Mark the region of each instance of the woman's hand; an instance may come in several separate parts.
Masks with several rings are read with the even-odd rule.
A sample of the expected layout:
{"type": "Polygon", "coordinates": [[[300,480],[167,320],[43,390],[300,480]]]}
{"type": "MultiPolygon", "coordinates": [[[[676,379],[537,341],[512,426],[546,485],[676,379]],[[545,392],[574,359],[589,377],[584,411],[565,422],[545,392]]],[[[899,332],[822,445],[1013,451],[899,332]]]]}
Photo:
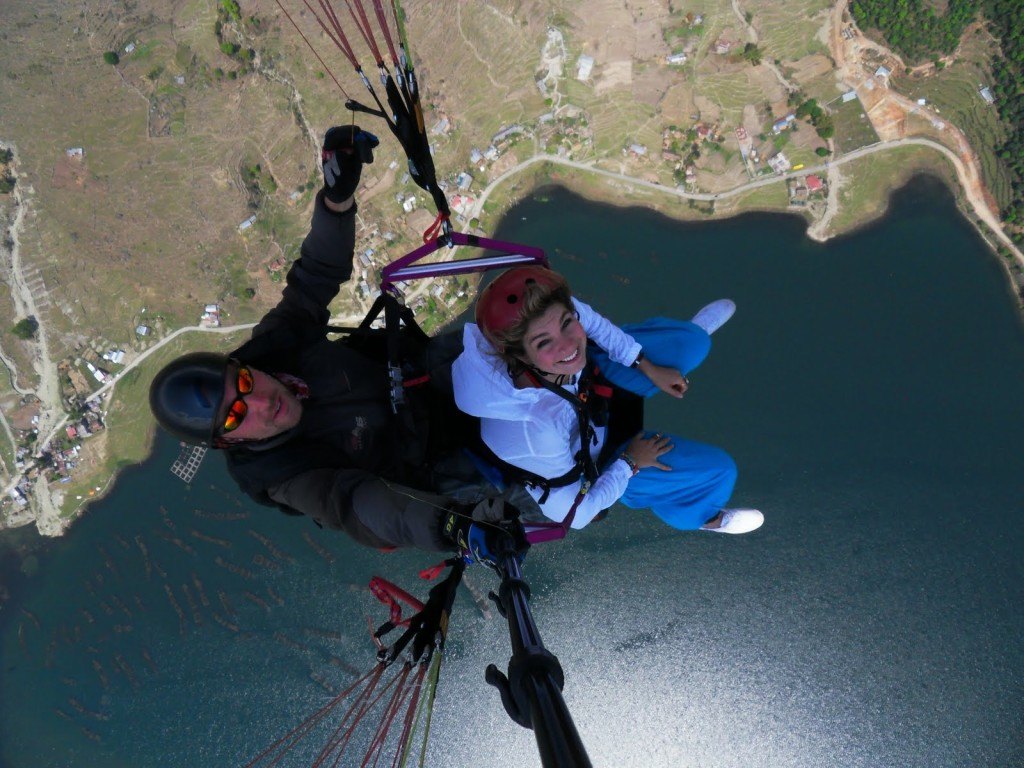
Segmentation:
{"type": "Polygon", "coordinates": [[[688,389],[688,381],[678,369],[656,365],[644,357],[639,366],[639,370],[654,384],[662,391],[680,400],[688,389]]]}
{"type": "Polygon", "coordinates": [[[625,451],[633,461],[638,469],[653,467],[666,471],[670,471],[671,467],[662,463],[658,460],[660,456],[670,451],[674,447],[668,437],[656,433],[648,437],[641,432],[636,435],[630,442],[625,451]]]}

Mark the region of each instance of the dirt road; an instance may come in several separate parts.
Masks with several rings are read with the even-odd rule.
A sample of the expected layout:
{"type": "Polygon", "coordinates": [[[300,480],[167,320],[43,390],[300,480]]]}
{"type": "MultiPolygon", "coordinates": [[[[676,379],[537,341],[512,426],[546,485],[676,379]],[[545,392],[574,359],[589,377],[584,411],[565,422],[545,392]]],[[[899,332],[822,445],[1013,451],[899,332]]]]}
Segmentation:
{"type": "MultiPolygon", "coordinates": [[[[66,418],[62,404],[57,367],[49,352],[48,330],[46,318],[41,312],[26,275],[21,252],[20,234],[31,209],[31,193],[24,183],[17,183],[13,192],[16,211],[14,219],[8,231],[10,246],[11,274],[10,281],[11,295],[17,317],[34,317],[39,322],[34,338],[28,342],[33,346],[32,364],[39,381],[33,393],[39,400],[39,433],[44,434],[66,418]]],[[[45,481],[41,480],[36,483],[33,501],[40,532],[48,536],[60,532],[59,501],[52,497],[45,481]]],[[[16,176],[19,163],[17,147],[6,141],[13,154],[12,169],[16,176]]],[[[4,357],[4,362],[11,374],[12,380],[17,381],[19,376],[12,361],[4,357]]],[[[19,394],[29,394],[26,390],[19,388],[19,394]]]]}
{"type": "Polygon", "coordinates": [[[930,109],[892,91],[886,78],[877,77],[864,59],[869,51],[880,54],[905,69],[902,60],[890,50],[866,38],[854,24],[842,20],[848,12],[848,0],[838,0],[831,14],[830,50],[840,77],[850,87],[855,89],[876,132],[883,142],[892,143],[913,138],[924,138],[923,133],[915,136],[907,118],[915,114],[923,116],[935,126],[943,126],[938,133],[945,139],[941,142],[932,140],[931,144],[944,146],[953,164],[966,199],[977,218],[983,221],[1002,245],[1009,249],[1023,266],[1024,255],[1004,231],[991,194],[984,185],[976,154],[962,132],[930,109]],[[842,33],[845,26],[848,30],[846,38],[842,33]]]}

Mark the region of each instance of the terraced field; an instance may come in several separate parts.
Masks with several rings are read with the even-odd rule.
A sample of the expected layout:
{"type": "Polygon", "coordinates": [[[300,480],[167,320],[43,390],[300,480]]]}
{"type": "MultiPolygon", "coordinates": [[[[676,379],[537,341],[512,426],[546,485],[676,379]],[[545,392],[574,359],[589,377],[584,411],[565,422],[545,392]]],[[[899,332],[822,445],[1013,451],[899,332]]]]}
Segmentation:
{"type": "Polygon", "coordinates": [[[760,105],[782,94],[776,83],[775,89],[766,91],[766,80],[752,67],[747,66],[741,69],[730,68],[720,72],[701,72],[695,83],[695,97],[699,106],[702,98],[714,105],[719,110],[721,119],[726,125],[733,126],[742,124],[743,108],[749,104],[760,105]]]}
{"type": "Polygon", "coordinates": [[[527,119],[533,119],[544,111],[543,98],[534,83],[534,75],[540,63],[540,52],[544,42],[543,25],[524,26],[499,4],[444,2],[415,5],[409,8],[409,25],[416,30],[417,40],[445,40],[443,49],[419,49],[414,52],[426,72],[423,76],[433,90],[444,94],[444,99],[461,118],[460,128],[467,130],[483,142],[506,125],[527,119]]]}
{"type": "MultiPolygon", "coordinates": [[[[178,0],[170,7],[149,1],[87,0],[71,7],[53,0],[6,0],[0,34],[0,141],[14,141],[24,161],[19,186],[31,192],[21,245],[56,359],[117,345],[137,352],[177,327],[194,324],[205,303],[218,302],[229,323],[255,320],[276,298],[280,285],[271,281],[265,267],[276,258],[294,258],[320,174],[316,143],[327,126],[354,121],[382,135],[376,163],[364,170],[360,237],[378,228],[396,234],[388,250],[411,246],[424,209],[407,218],[395,197],[416,191],[405,177],[404,162],[380,119],[346,111],[343,92],[372,105],[355,74],[300,0],[282,0],[324,61],[311,54],[273,0],[250,0],[223,37],[256,52],[252,62],[224,54],[214,33],[218,2],[178,0]],[[133,335],[143,307],[155,333],[143,342],[133,335]],[[254,192],[245,169],[257,166],[265,190],[254,192]],[[117,67],[103,63],[105,51],[121,52],[117,67]],[[83,159],[68,158],[64,149],[84,147],[83,159]],[[255,213],[255,223],[242,234],[238,225],[255,213]]],[[[820,38],[827,0],[672,0],[487,0],[408,0],[404,3],[428,124],[450,117],[452,133],[430,136],[441,177],[468,169],[470,150],[487,148],[497,130],[518,122],[546,134],[536,121],[556,104],[580,107],[594,143],[567,131],[563,138],[604,169],[674,188],[674,163],[660,160],[661,131],[671,123],[687,131],[697,119],[718,125],[725,138],[721,148],[704,147],[696,163],[699,188],[722,192],[746,181],[734,129],[742,124],[763,159],[781,147],[793,164],[817,165],[820,141],[806,125],[778,140],[766,128],[787,109],[788,83],[826,103],[838,96],[834,68],[820,38]],[[550,24],[564,37],[566,56],[547,100],[535,82],[549,70],[540,60],[550,24]],[[770,66],[753,67],[738,55],[755,34],[770,66]],[[575,79],[581,54],[595,58],[589,81],[575,79]],[[648,147],[647,157],[630,159],[622,150],[633,142],[648,147]],[[665,56],[686,50],[686,64],[669,66],[665,56]],[[713,51],[719,41],[731,49],[724,55],[713,51]]],[[[1003,137],[995,113],[977,98],[977,84],[985,81],[986,41],[980,38],[965,46],[959,62],[928,81],[896,81],[914,98],[925,98],[965,131],[980,155],[987,184],[1004,200],[1009,188],[992,149],[1003,137]]],[[[652,187],[539,166],[503,185],[503,203],[529,189],[537,177],[569,183],[604,200],[633,202],[692,217],[708,216],[711,206],[688,205],[652,187]]],[[[851,167],[836,228],[870,215],[902,172],[937,162],[934,153],[918,149],[851,167]]],[[[857,103],[833,105],[840,153],[877,140],[857,103]]],[[[113,413],[112,443],[142,431],[145,397],[138,380],[124,382],[125,413],[113,413]]],[[[785,188],[779,184],[719,203],[720,214],[744,207],[786,207],[785,188]]],[[[497,163],[502,170],[533,155],[535,136],[527,135],[497,163]]],[[[473,169],[475,194],[500,170],[473,169]]],[[[343,290],[335,307],[346,312],[359,308],[351,290],[343,290]]],[[[20,351],[8,330],[1,333],[0,346],[14,358],[20,351]]],[[[9,296],[0,294],[0,315],[10,318],[15,309],[9,296]]],[[[139,445],[110,445],[113,453],[136,455],[139,445]]],[[[349,29],[355,47],[370,69],[361,38],[349,29]]],[[[505,208],[493,199],[485,210],[493,216],[505,208]]]]}
{"type": "Polygon", "coordinates": [[[980,96],[979,87],[990,83],[988,71],[977,58],[978,51],[969,51],[967,56],[927,79],[900,78],[893,84],[895,89],[913,99],[923,98],[962,130],[978,155],[984,180],[1001,207],[1011,200],[1010,176],[1001,165],[996,154],[996,148],[1005,138],[1006,134],[995,107],[986,103],[980,96]]]}
{"type": "Polygon", "coordinates": [[[783,4],[769,0],[740,0],[741,11],[752,13],[752,24],[758,32],[760,46],[770,58],[786,61],[795,61],[811,54],[828,54],[827,47],[818,36],[827,18],[828,10],[833,4],[827,0],[795,0],[783,4]]]}

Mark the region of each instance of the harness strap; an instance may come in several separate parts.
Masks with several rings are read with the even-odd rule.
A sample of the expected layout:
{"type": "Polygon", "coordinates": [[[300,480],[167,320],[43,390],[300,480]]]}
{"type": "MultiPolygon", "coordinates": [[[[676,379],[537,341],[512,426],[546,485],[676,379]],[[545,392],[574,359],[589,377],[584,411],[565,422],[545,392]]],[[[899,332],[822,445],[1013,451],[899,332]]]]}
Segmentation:
{"type": "Polygon", "coordinates": [[[442,212],[439,212],[430,227],[424,231],[422,238],[424,243],[428,243],[438,238],[443,228],[449,220],[449,216],[442,212]]]}
{"type": "Polygon", "coordinates": [[[581,465],[578,461],[564,474],[555,478],[547,478],[516,466],[505,461],[496,455],[478,435],[471,452],[478,454],[482,460],[497,468],[505,479],[520,483],[529,487],[544,489],[539,503],[543,504],[547,499],[551,489],[570,485],[578,481],[582,473],[581,465]]]}
{"type": "Polygon", "coordinates": [[[539,521],[534,523],[530,523],[530,529],[526,534],[527,541],[531,544],[560,540],[566,537],[573,521],[579,505],[589,489],[589,484],[585,483],[577,494],[571,507],[565,518],[560,523],[539,521]]]}
{"type": "MultiPolygon", "coordinates": [[[[569,403],[573,408],[578,418],[581,444],[580,450],[574,458],[576,463],[573,470],[582,475],[591,483],[596,481],[598,473],[589,449],[590,445],[597,440],[591,421],[591,416],[597,409],[598,404],[589,397],[591,392],[598,397],[607,400],[614,393],[610,386],[598,383],[597,378],[601,371],[588,355],[587,363],[582,372],[578,385],[578,395],[572,395],[563,388],[528,370],[529,378],[535,385],[550,391],[569,403]]],[[[546,502],[547,492],[540,503],[546,502]]]]}

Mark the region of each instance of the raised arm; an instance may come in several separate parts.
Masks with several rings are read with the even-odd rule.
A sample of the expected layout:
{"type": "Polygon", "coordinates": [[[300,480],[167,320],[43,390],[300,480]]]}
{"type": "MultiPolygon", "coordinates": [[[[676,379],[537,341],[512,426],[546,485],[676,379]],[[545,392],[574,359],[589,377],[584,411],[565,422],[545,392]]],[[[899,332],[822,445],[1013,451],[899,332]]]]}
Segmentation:
{"type": "Polygon", "coordinates": [[[635,339],[609,320],[597,312],[587,304],[574,297],[573,302],[581,324],[590,339],[607,352],[609,358],[615,362],[628,366],[632,364],[641,350],[641,346],[635,339]]]}
{"type": "Polygon", "coordinates": [[[355,219],[356,207],[353,196],[360,179],[363,164],[373,161],[372,149],[378,144],[376,137],[353,126],[330,128],[325,137],[322,155],[325,186],[316,196],[310,229],[301,246],[299,256],[289,270],[281,300],[260,322],[253,332],[253,337],[287,324],[299,332],[306,328],[320,328],[328,323],[330,314],[328,308],[341,286],[352,276],[355,241],[355,219]]]}

